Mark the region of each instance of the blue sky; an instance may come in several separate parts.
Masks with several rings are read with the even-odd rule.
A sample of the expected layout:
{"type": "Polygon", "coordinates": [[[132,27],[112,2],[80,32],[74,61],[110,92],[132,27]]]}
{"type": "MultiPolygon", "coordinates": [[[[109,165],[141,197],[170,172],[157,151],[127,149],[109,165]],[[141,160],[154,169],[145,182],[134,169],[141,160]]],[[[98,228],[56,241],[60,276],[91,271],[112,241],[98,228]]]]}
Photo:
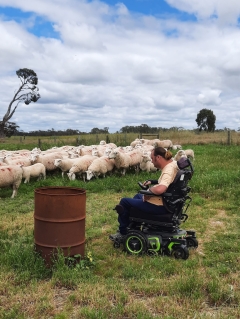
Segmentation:
{"type": "Polygon", "coordinates": [[[240,31],[239,26],[240,2],[236,0],[226,2],[222,0],[170,0],[94,1],[74,0],[62,1],[32,0],[26,3],[19,0],[0,0],[0,30],[2,40],[0,44],[1,55],[0,72],[1,81],[0,94],[1,101],[0,118],[5,114],[8,105],[19,84],[15,70],[26,67],[34,70],[38,74],[41,98],[33,105],[19,105],[12,120],[17,122],[21,129],[27,131],[42,129],[64,129],[73,128],[88,132],[94,127],[109,127],[109,132],[114,132],[127,125],[137,125],[146,124],[150,126],[196,128],[195,120],[198,112],[203,108],[212,109],[216,117],[216,128],[227,127],[233,129],[240,127],[240,113],[239,109],[240,97],[239,79],[240,73],[240,31]],[[27,120],[30,113],[31,121],[27,120]]]}
{"type": "MultiPolygon", "coordinates": [[[[194,14],[190,14],[186,12],[180,11],[173,7],[163,0],[135,0],[123,1],[108,0],[102,1],[111,6],[115,6],[119,4],[119,3],[123,3],[132,14],[140,14],[144,15],[160,17],[164,19],[167,19],[171,17],[176,17],[182,21],[196,21],[196,17],[194,14]]],[[[59,38],[59,34],[53,30],[51,21],[47,21],[44,17],[40,16],[36,16],[34,25],[28,28],[29,32],[30,32],[39,37],[43,36],[46,37],[50,37],[59,38]]],[[[34,13],[29,11],[25,12],[20,9],[7,6],[5,7],[0,7],[0,15],[3,15],[6,20],[13,20],[17,22],[17,23],[21,23],[23,20],[30,19],[34,13]]]]}
{"type": "Polygon", "coordinates": [[[179,11],[169,5],[164,1],[158,0],[159,1],[153,0],[132,0],[124,1],[106,0],[104,2],[110,5],[115,5],[120,2],[121,2],[127,7],[129,11],[150,15],[174,14],[179,13],[179,11]]]}

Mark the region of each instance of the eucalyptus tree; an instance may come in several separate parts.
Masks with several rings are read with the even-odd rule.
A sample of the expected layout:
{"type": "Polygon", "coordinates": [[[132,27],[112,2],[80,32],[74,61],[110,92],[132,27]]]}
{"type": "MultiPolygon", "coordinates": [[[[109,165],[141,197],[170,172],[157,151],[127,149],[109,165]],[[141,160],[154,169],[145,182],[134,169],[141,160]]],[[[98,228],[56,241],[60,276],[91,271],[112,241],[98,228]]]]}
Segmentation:
{"type": "Polygon", "coordinates": [[[19,69],[16,73],[20,81],[20,83],[19,87],[15,93],[9,105],[5,114],[0,122],[0,137],[5,137],[6,135],[6,128],[16,123],[9,122],[10,118],[11,119],[20,103],[24,103],[27,105],[31,103],[32,102],[37,102],[40,97],[40,94],[38,93],[39,89],[37,86],[38,82],[38,78],[36,73],[32,70],[31,69],[23,68],[24,69],[19,69]]]}

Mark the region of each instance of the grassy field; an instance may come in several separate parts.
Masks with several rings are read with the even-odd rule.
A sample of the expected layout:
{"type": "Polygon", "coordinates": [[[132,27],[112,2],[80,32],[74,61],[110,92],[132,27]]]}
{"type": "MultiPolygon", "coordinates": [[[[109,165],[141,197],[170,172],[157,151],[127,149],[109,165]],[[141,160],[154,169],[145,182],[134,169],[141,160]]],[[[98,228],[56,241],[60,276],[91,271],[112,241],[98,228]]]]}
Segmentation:
{"type": "MultiPolygon", "coordinates": [[[[0,260],[1,265],[0,280],[0,318],[11,319],[45,318],[50,319],[116,319],[143,319],[162,318],[166,319],[207,318],[240,318],[240,274],[240,248],[239,244],[240,232],[239,208],[240,204],[240,170],[240,150],[238,145],[224,145],[215,143],[213,144],[197,143],[185,144],[184,148],[193,148],[196,158],[194,164],[195,172],[193,178],[190,182],[192,202],[188,212],[189,218],[182,228],[196,230],[199,246],[197,250],[191,250],[188,260],[179,260],[166,256],[131,256],[119,249],[114,248],[108,236],[117,230],[117,216],[113,209],[121,197],[131,197],[139,190],[137,182],[149,178],[149,174],[142,172],[138,174],[128,173],[125,177],[113,176],[88,182],[63,180],[60,173],[49,175],[45,181],[30,181],[29,185],[21,184],[16,199],[10,199],[12,191],[6,188],[0,190],[0,247],[1,251],[0,260]],[[62,257],[50,268],[46,268],[41,258],[34,253],[33,217],[34,211],[34,189],[43,186],[70,186],[83,188],[87,190],[86,229],[86,259],[77,267],[67,267],[62,257]]],[[[152,173],[151,178],[156,178],[160,174],[152,173]]]]}

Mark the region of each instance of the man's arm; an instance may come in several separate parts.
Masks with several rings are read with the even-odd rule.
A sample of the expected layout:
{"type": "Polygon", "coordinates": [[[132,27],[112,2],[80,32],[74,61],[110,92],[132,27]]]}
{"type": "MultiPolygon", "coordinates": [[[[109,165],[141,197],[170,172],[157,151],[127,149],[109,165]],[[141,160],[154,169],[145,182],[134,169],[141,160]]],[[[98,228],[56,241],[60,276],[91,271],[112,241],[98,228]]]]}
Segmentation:
{"type": "Polygon", "coordinates": [[[152,193],[156,195],[160,195],[164,193],[165,191],[166,193],[167,187],[164,185],[158,185],[153,187],[152,187],[149,189],[152,193]]]}

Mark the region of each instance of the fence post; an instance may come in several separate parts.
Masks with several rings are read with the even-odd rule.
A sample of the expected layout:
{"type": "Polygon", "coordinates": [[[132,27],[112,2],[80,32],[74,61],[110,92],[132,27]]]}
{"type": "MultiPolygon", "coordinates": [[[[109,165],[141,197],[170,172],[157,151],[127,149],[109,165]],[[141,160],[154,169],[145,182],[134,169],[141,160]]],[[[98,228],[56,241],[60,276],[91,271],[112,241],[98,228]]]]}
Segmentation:
{"type": "Polygon", "coordinates": [[[38,146],[41,150],[41,139],[39,137],[38,142],[38,146]]]}
{"type": "Polygon", "coordinates": [[[227,143],[229,145],[231,145],[231,132],[232,131],[228,130],[228,134],[227,143]]]}

